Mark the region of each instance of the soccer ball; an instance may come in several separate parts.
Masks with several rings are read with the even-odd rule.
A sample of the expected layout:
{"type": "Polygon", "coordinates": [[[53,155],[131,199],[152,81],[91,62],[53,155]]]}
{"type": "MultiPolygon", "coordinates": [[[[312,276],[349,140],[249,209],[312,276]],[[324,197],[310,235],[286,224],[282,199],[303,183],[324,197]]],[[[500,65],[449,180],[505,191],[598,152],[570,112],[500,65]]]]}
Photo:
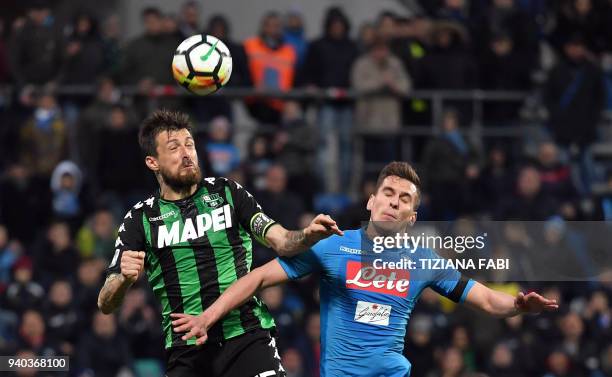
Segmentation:
{"type": "Polygon", "coordinates": [[[208,95],[218,90],[228,82],[231,75],[232,67],[232,59],[228,48],[222,41],[210,35],[198,34],[185,39],[177,48],[174,54],[172,65],[173,75],[178,84],[182,86],[192,93],[199,95],[208,95]]]}

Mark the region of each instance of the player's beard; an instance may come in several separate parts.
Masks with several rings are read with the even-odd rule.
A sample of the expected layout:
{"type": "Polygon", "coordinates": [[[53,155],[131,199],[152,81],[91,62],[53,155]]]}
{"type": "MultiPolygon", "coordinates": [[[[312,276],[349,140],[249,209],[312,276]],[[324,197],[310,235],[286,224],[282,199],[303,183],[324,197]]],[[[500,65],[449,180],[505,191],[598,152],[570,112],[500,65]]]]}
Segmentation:
{"type": "Polygon", "coordinates": [[[193,185],[197,184],[201,181],[202,177],[201,171],[198,162],[193,162],[194,169],[189,171],[185,174],[181,174],[181,170],[184,166],[182,163],[179,169],[175,175],[161,167],[159,172],[165,184],[170,187],[173,191],[178,192],[184,192],[189,190],[193,185]]]}

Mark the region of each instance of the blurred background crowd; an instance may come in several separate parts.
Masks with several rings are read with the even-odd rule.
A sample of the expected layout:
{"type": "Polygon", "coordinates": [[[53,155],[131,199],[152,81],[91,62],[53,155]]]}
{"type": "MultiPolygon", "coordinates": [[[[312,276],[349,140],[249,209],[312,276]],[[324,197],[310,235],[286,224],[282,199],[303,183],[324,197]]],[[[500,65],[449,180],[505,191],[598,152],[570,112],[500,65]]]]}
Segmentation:
{"type": "MultiPolygon", "coordinates": [[[[612,2],[605,0],[412,0],[409,15],[383,11],[362,25],[354,25],[341,7],[331,7],[324,13],[318,38],[306,39],[303,15],[294,8],[267,13],[250,39],[234,41],[227,16],[210,14],[195,1],[176,5],[176,13],[164,13],[153,6],[141,10],[142,34],[131,40],[123,38],[119,14],[103,15],[77,9],[70,20],[61,24],[53,14],[58,2],[31,0],[0,16],[0,355],[70,355],[72,376],[162,376],[164,358],[158,309],[144,280],[130,290],[118,314],[107,316],[97,312],[96,299],[113,251],[117,227],[124,211],[157,187],[152,175],[146,171],[137,143],[138,124],[152,109],[163,107],[188,111],[195,126],[200,160],[206,174],[231,177],[248,188],[270,216],[289,228],[304,227],[317,212],[332,213],[343,229],[356,228],[369,217],[364,204],[374,187],[377,169],[392,159],[410,159],[424,181],[419,220],[475,219],[549,221],[554,227],[567,221],[612,220],[612,172],[608,110],[612,110],[612,2]],[[173,82],[170,69],[173,51],[184,38],[202,32],[219,37],[230,48],[234,66],[228,89],[213,97],[184,96],[173,82]],[[256,96],[269,90],[300,94],[288,99],[256,96]],[[481,93],[481,107],[473,106],[473,98],[443,93],[481,93]]],[[[564,310],[551,314],[495,320],[468,313],[426,289],[407,329],[405,354],[413,364],[412,377],[499,376],[612,377],[612,288],[610,278],[586,283],[508,283],[497,286],[511,293],[536,287],[545,295],[558,298],[564,310]]],[[[316,276],[265,291],[261,294],[276,320],[282,360],[289,377],[318,376],[320,333],[316,276]]],[[[272,251],[259,246],[254,252],[254,266],[273,258],[272,251]]]]}

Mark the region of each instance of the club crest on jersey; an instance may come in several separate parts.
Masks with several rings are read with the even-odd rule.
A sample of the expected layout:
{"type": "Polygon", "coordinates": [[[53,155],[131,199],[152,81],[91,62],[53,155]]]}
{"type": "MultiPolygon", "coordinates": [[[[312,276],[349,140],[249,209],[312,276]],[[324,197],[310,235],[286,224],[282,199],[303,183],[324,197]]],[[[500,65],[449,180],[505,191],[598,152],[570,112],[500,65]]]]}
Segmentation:
{"type": "Polygon", "coordinates": [[[202,195],[202,199],[206,204],[209,208],[214,208],[218,207],[224,203],[224,200],[222,199],[218,193],[213,193],[209,194],[202,195]]]}

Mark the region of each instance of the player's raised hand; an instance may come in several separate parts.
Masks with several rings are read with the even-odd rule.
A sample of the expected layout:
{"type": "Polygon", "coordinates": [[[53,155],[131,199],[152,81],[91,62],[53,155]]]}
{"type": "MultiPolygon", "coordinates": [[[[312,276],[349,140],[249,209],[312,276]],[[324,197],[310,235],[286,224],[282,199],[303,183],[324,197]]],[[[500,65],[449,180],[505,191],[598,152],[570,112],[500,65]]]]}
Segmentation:
{"type": "Polygon", "coordinates": [[[199,315],[192,315],[181,313],[171,313],[170,316],[174,319],[172,322],[173,330],[178,333],[186,332],[186,334],[182,336],[182,340],[186,341],[194,337],[196,338],[196,345],[200,345],[205,343],[207,339],[207,331],[212,324],[212,322],[205,311],[199,315]]]}
{"type": "Polygon", "coordinates": [[[311,240],[315,242],[328,237],[334,234],[342,236],[345,234],[340,230],[336,223],[329,215],[319,214],[314,218],[308,226],[304,229],[304,233],[307,239],[311,240]]]}
{"type": "Polygon", "coordinates": [[[132,283],[138,280],[141,274],[144,269],[144,261],[145,253],[142,251],[137,251],[127,250],[122,253],[120,265],[121,269],[121,273],[125,278],[128,281],[132,283]]]}
{"type": "Polygon", "coordinates": [[[525,313],[531,313],[536,314],[542,312],[543,310],[550,311],[558,309],[559,306],[556,300],[548,299],[534,292],[530,292],[530,293],[526,295],[522,292],[519,292],[516,297],[514,302],[515,306],[520,312],[525,313]]]}

